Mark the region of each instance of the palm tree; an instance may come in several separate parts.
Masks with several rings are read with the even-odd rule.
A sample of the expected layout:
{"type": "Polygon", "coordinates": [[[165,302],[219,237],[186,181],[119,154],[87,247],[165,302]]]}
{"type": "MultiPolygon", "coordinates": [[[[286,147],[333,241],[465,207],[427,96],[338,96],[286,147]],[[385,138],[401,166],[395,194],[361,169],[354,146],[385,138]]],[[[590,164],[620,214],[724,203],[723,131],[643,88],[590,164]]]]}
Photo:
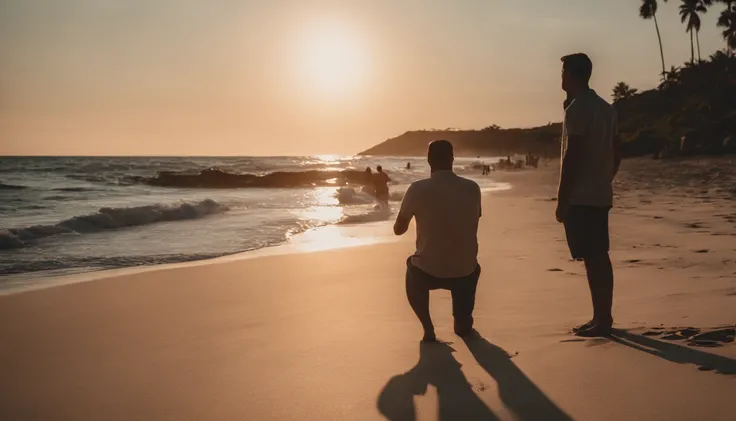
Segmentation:
{"type": "Polygon", "coordinates": [[[719,27],[725,28],[722,33],[723,36],[726,41],[729,51],[736,50],[736,1],[726,1],[722,0],[720,1],[726,4],[726,8],[722,11],[717,23],[719,27]]]}
{"type": "Polygon", "coordinates": [[[680,84],[681,80],[681,68],[672,65],[670,71],[665,71],[662,83],[658,86],[660,90],[666,90],[680,84]]]}
{"type": "MultiPolygon", "coordinates": [[[[654,21],[659,43],[662,67],[662,77],[664,81],[666,73],[661,34],[660,32],[656,15],[658,6],[658,0],[642,0],[639,12],[641,18],[646,19],[653,19],[654,21]]],[[[667,2],[667,0],[662,1],[667,2]]]]}
{"type": "Polygon", "coordinates": [[[613,95],[614,102],[624,99],[630,98],[636,94],[637,94],[638,90],[629,86],[629,85],[624,82],[619,82],[613,89],[613,95]]]}
{"type": "Polygon", "coordinates": [[[699,41],[699,31],[701,27],[701,20],[698,13],[703,13],[707,12],[706,5],[703,0],[683,0],[680,9],[681,22],[684,23],[687,21],[687,27],[686,31],[690,33],[691,51],[691,63],[695,62],[694,37],[694,33],[697,40],[698,58],[699,63],[701,61],[699,41]]]}

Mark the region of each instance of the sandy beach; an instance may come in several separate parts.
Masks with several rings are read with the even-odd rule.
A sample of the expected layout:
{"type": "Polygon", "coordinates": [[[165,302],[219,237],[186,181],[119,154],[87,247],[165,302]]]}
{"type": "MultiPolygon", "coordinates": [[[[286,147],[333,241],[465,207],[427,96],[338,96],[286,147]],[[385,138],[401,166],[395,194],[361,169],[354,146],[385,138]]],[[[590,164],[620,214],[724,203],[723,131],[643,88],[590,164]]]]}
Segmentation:
{"type": "Polygon", "coordinates": [[[578,339],[569,328],[590,318],[589,295],[582,265],[570,260],[561,226],[554,221],[556,170],[553,162],[539,170],[492,174],[498,181],[512,183],[512,190],[485,195],[479,235],[481,274],[475,316],[480,337],[465,342],[453,334],[449,292],[433,292],[431,304],[440,344],[420,346],[421,327],[407,304],[404,289],[405,258],[413,249],[413,230],[400,241],[309,253],[299,253],[161,269],[3,296],[0,300],[0,420],[44,420],[534,420],[733,420],[736,416],[736,345],[733,341],[736,316],[736,170],[735,159],[707,158],[681,161],[625,160],[618,182],[616,205],[611,217],[612,251],[616,280],[614,313],[616,334],[608,339],[578,339]]]}

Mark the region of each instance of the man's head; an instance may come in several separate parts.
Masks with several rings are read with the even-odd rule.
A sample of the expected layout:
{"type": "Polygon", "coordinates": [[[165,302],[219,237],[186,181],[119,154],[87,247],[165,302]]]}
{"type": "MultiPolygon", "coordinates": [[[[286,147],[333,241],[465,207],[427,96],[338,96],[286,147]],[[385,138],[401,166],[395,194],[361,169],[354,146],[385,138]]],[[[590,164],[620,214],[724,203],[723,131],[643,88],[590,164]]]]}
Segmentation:
{"type": "Polygon", "coordinates": [[[381,164],[380,166],[379,164],[376,168],[376,169],[379,173],[383,171],[382,168],[381,164]]]}
{"type": "Polygon", "coordinates": [[[589,82],[592,72],[592,62],[586,54],[580,53],[563,56],[560,60],[563,62],[562,71],[562,89],[566,92],[571,93],[575,93],[588,88],[589,82]]]}
{"type": "Polygon", "coordinates": [[[449,141],[445,140],[435,140],[430,143],[428,147],[428,162],[432,172],[447,170],[452,170],[454,160],[453,147],[449,141]]]}

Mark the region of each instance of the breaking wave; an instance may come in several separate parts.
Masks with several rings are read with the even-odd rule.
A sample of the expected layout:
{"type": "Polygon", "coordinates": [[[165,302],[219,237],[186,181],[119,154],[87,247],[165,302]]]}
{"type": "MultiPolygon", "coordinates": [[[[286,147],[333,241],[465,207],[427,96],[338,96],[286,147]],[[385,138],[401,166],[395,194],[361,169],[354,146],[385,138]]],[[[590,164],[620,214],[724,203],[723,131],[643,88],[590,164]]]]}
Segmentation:
{"type": "Polygon", "coordinates": [[[27,189],[27,186],[24,186],[16,185],[1,183],[0,181],[0,190],[16,190],[27,189]]]}
{"type": "Polygon", "coordinates": [[[183,202],[171,205],[165,205],[159,204],[146,206],[115,208],[101,208],[98,212],[86,215],[76,216],[54,225],[38,225],[15,229],[0,230],[0,250],[24,247],[39,239],[62,234],[84,234],[150,224],[160,222],[194,219],[201,218],[208,215],[226,212],[230,208],[208,198],[200,202],[194,203],[183,202]]]}
{"type": "Polygon", "coordinates": [[[338,225],[358,224],[375,222],[386,221],[390,218],[391,213],[389,208],[381,205],[376,205],[372,211],[362,213],[353,215],[348,215],[339,221],[338,225]]]}
{"type": "MultiPolygon", "coordinates": [[[[349,205],[372,204],[376,202],[376,200],[374,196],[366,192],[349,187],[341,187],[333,194],[340,204],[345,205],[349,205]]],[[[399,191],[391,191],[389,197],[389,201],[400,202],[403,198],[405,192],[399,191]]]]}

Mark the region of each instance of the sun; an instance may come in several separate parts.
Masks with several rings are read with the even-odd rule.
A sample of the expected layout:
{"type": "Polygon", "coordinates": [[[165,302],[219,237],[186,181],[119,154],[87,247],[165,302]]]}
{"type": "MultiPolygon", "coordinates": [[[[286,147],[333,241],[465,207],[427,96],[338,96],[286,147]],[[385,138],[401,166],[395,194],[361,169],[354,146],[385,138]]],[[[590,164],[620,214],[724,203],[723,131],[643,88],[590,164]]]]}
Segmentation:
{"type": "Polygon", "coordinates": [[[322,22],[305,30],[300,42],[300,64],[299,69],[302,73],[303,83],[312,90],[319,94],[335,97],[353,94],[364,87],[369,68],[369,64],[367,47],[360,37],[355,29],[343,24],[331,22],[322,22]]]}

